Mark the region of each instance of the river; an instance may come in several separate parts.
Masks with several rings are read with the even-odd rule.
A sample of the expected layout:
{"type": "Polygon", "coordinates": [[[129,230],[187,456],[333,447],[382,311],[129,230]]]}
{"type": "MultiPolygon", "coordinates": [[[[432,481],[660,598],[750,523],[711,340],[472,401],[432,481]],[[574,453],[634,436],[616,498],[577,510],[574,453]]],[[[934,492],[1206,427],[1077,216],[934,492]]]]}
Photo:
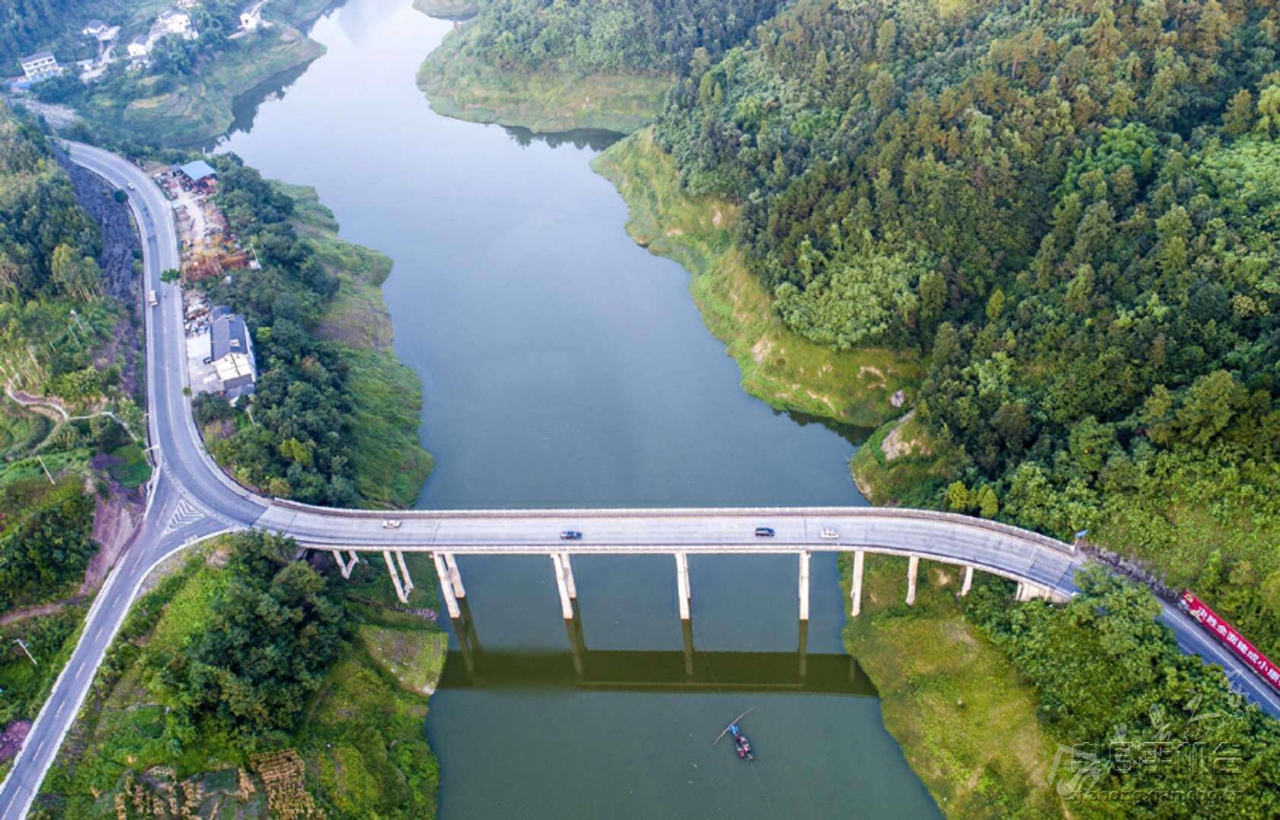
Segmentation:
{"type": "MultiPolygon", "coordinates": [[[[235,151],[267,176],[314,186],[342,224],[342,237],[390,254],[396,265],[384,289],[396,330],[395,351],[424,381],[421,439],[438,463],[418,502],[432,508],[575,506],[863,504],[848,476],[851,437],[773,411],[742,392],[736,365],[706,330],[688,293],[688,275],[675,263],[650,255],[625,236],[626,207],[611,185],[588,168],[609,135],[543,139],[518,131],[435,116],[413,81],[419,63],[453,26],[415,12],[407,0],[352,0],[319,20],[310,35],[329,48],[326,55],[241,103],[236,128],[218,149],[235,151]]],[[[433,699],[427,732],[441,760],[441,819],[536,818],[937,817],[937,809],[881,723],[875,692],[840,644],[845,605],[831,556],[814,559],[812,619],[805,635],[798,624],[795,557],[691,558],[693,621],[688,635],[676,614],[674,562],[666,556],[576,559],[581,620],[567,632],[546,558],[473,558],[460,561],[470,604],[469,641],[454,641],[442,687],[433,699]],[[746,709],[759,760],[741,765],[727,743],[711,744],[727,720],[746,709]]]]}

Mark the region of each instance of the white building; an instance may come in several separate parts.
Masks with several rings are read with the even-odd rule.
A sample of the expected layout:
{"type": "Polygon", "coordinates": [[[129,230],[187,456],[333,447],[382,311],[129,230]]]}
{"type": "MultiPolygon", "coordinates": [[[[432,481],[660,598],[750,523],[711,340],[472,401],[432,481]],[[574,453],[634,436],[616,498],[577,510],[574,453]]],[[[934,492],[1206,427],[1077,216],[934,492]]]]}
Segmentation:
{"type": "Polygon", "coordinates": [[[240,23],[240,27],[242,31],[252,31],[258,28],[261,23],[260,9],[260,5],[256,5],[241,12],[239,19],[240,23]]]}
{"type": "Polygon", "coordinates": [[[97,39],[102,39],[110,27],[103,21],[94,19],[86,23],[82,30],[83,35],[97,39]]]}
{"type": "Polygon", "coordinates": [[[175,34],[189,38],[196,33],[192,28],[192,21],[190,16],[186,11],[170,8],[161,12],[156,20],[157,28],[162,28],[164,34],[175,34]]]}
{"type": "Polygon", "coordinates": [[[149,55],[151,47],[151,40],[145,35],[138,35],[129,42],[127,48],[128,57],[135,59],[145,58],[149,55]]]}
{"type": "Polygon", "coordinates": [[[61,75],[61,70],[52,52],[45,51],[21,58],[20,63],[24,73],[28,80],[35,82],[61,75]]]}

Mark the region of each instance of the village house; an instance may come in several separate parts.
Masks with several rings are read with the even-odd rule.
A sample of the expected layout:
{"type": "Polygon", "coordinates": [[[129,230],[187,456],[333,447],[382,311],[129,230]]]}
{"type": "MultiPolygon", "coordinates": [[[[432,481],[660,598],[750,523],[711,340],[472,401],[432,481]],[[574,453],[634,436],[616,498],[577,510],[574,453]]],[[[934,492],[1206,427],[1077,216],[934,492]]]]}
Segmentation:
{"type": "Polygon", "coordinates": [[[185,11],[173,8],[162,10],[158,17],[152,32],[153,36],[158,32],[160,36],[167,34],[173,34],[181,36],[187,39],[195,39],[196,33],[192,26],[191,16],[185,11]]]}
{"type": "Polygon", "coordinates": [[[229,400],[234,401],[242,396],[253,394],[256,375],[252,347],[247,327],[242,316],[232,313],[227,306],[216,306],[210,314],[210,332],[211,360],[220,384],[220,392],[229,400]]]}
{"type": "Polygon", "coordinates": [[[127,46],[127,52],[129,57],[135,59],[140,59],[145,58],[149,55],[151,47],[151,40],[145,35],[139,35],[130,40],[127,46]]]}
{"type": "Polygon", "coordinates": [[[38,82],[47,78],[59,76],[62,70],[52,52],[44,51],[21,58],[20,63],[23,71],[27,79],[32,82],[38,82]]]}
{"type": "Polygon", "coordinates": [[[102,39],[109,29],[108,25],[103,21],[97,19],[88,21],[82,29],[82,34],[86,36],[98,39],[102,39]]]}

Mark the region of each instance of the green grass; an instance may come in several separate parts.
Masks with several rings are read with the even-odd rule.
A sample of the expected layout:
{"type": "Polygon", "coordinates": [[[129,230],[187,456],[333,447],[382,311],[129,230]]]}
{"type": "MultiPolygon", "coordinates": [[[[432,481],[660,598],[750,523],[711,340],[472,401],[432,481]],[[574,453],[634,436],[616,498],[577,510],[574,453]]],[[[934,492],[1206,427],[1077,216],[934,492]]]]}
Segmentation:
{"type": "Polygon", "coordinates": [[[41,415],[25,409],[6,397],[0,401],[0,458],[8,459],[24,454],[44,440],[50,431],[52,425],[50,420],[41,415]]]}
{"type": "Polygon", "coordinates": [[[524,127],[539,133],[554,133],[582,129],[598,129],[628,134],[650,123],[660,111],[674,78],[660,75],[652,76],[592,74],[587,77],[550,71],[529,75],[501,71],[460,54],[465,30],[451,34],[423,63],[416,77],[433,110],[442,115],[470,121],[524,127]]]}
{"type": "Polygon", "coordinates": [[[39,458],[33,457],[18,460],[0,467],[0,490],[14,483],[31,481],[35,479],[47,480],[45,468],[57,479],[60,475],[83,473],[87,470],[93,453],[90,448],[79,447],[69,450],[51,450],[40,454],[39,458]]]}
{"type": "Polygon", "coordinates": [[[727,345],[728,353],[740,364],[743,389],[779,410],[794,410],[858,427],[874,427],[900,414],[889,400],[896,391],[903,390],[909,407],[923,374],[923,365],[912,355],[874,348],[839,353],[805,340],[788,330],[774,314],[771,297],[747,267],[742,251],[734,244],[732,227],[739,215],[735,205],[709,197],[691,197],[680,189],[674,160],[656,146],[648,129],[619,142],[594,160],[593,168],[616,186],[631,210],[627,230],[636,241],[654,253],[676,260],[692,273],[691,291],[709,329],[727,345]]]}
{"type": "Polygon", "coordinates": [[[85,603],[66,607],[50,615],[34,617],[0,628],[0,690],[4,690],[0,702],[0,728],[17,719],[34,719],[52,687],[54,681],[70,656],[79,637],[82,621],[89,604],[85,603]],[[34,665],[13,641],[22,638],[38,663],[34,665]]]}
{"type": "Polygon", "coordinates": [[[356,472],[356,486],[362,498],[376,506],[411,507],[433,467],[432,457],[420,445],[417,433],[422,402],[421,384],[416,375],[390,351],[346,348],[340,353],[349,366],[349,382],[355,397],[353,462],[356,472]]]}
{"type": "Polygon", "coordinates": [[[135,441],[112,450],[110,454],[114,460],[109,469],[110,476],[123,486],[130,489],[138,487],[146,483],[151,475],[151,467],[147,462],[142,447],[135,441]]]}
{"type": "Polygon", "coordinates": [[[397,680],[401,687],[416,694],[427,695],[434,693],[442,672],[448,644],[447,634],[440,632],[424,634],[421,630],[391,628],[369,625],[359,627],[359,639],[372,659],[397,680]]]}
{"type": "MultiPolygon", "coordinates": [[[[1020,678],[1001,650],[989,644],[978,630],[965,622],[954,596],[963,577],[960,568],[921,562],[916,606],[905,607],[906,559],[868,555],[865,566],[862,615],[848,623],[844,635],[846,647],[879,689],[884,725],[901,746],[909,765],[921,778],[946,816],[955,818],[1064,817],[1064,807],[1043,777],[1056,749],[1037,720],[1038,698],[1020,678]]],[[[848,591],[851,560],[842,560],[844,590],[848,591]]]]}
{"type": "Polygon", "coordinates": [[[963,455],[935,440],[913,413],[880,426],[855,453],[850,462],[852,476],[861,493],[874,505],[901,505],[930,508],[936,506],[939,494],[946,483],[962,466],[963,455]]]}
{"type": "MultiPolygon", "coordinates": [[[[217,543],[195,554],[135,606],[95,683],[95,692],[46,781],[37,806],[63,817],[111,816],[116,796],[150,766],[170,766],[174,773],[146,777],[145,788],[158,797],[175,793],[175,786],[202,783],[207,797],[199,816],[265,816],[265,785],[253,771],[249,752],[228,737],[205,729],[175,747],[166,737],[168,692],[159,673],[172,653],[183,651],[187,638],[205,628],[212,605],[226,585],[225,571],[219,568],[217,543]],[[234,795],[240,771],[256,789],[247,801],[234,795]],[[222,800],[222,812],[212,813],[217,800],[222,800]]],[[[329,815],[427,819],[434,817],[439,768],[422,731],[428,700],[416,692],[440,678],[445,658],[446,637],[436,626],[417,617],[359,603],[351,604],[362,625],[307,706],[306,718],[292,735],[274,738],[274,748],[294,748],[306,764],[305,786],[329,815]]],[[[366,563],[352,584],[333,579],[349,592],[380,600],[388,574],[371,572],[366,563]]]]}
{"type": "Polygon", "coordinates": [[[331,301],[317,331],[319,336],[334,343],[348,370],[348,384],[354,397],[353,452],[357,491],[369,505],[379,507],[411,507],[433,466],[431,456],[422,448],[418,438],[422,393],[421,381],[391,350],[394,330],[380,287],[391,271],[392,260],[384,254],[338,238],[339,225],[331,210],[321,204],[314,188],[273,181],[275,187],[295,201],[294,225],[312,244],[321,263],[341,280],[339,290],[331,301]]]}

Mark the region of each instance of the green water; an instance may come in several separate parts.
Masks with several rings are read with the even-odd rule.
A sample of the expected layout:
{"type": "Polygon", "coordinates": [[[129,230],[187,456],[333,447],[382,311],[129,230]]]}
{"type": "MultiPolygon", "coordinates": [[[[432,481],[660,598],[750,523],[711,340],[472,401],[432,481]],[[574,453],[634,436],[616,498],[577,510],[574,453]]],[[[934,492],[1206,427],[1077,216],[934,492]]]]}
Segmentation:
{"type": "MultiPolygon", "coordinates": [[[[597,133],[548,138],[436,117],[414,85],[416,66],[452,26],[414,12],[407,0],[353,0],[319,21],[311,35],[329,48],[324,57],[241,102],[237,129],[219,150],[234,150],[271,177],[313,185],[341,223],[343,237],[389,254],[396,264],[384,290],[395,323],[397,352],[425,383],[422,441],[438,463],[419,500],[423,507],[862,504],[846,469],[857,438],[775,412],[741,392],[736,366],[706,330],[688,294],[686,271],[637,247],[625,234],[626,208],[609,183],[589,171],[589,160],[613,138],[597,133]]],[[[938,816],[936,808],[881,724],[875,692],[839,643],[845,610],[833,557],[814,557],[812,620],[804,633],[798,620],[796,557],[692,557],[692,626],[684,630],[676,613],[674,560],[666,556],[575,559],[580,618],[565,628],[548,560],[531,557],[461,559],[471,615],[455,644],[426,728],[442,764],[441,818],[790,818],[938,816]],[[744,724],[759,753],[754,765],[738,761],[728,743],[711,744],[729,719],[749,708],[744,724]]]]}

